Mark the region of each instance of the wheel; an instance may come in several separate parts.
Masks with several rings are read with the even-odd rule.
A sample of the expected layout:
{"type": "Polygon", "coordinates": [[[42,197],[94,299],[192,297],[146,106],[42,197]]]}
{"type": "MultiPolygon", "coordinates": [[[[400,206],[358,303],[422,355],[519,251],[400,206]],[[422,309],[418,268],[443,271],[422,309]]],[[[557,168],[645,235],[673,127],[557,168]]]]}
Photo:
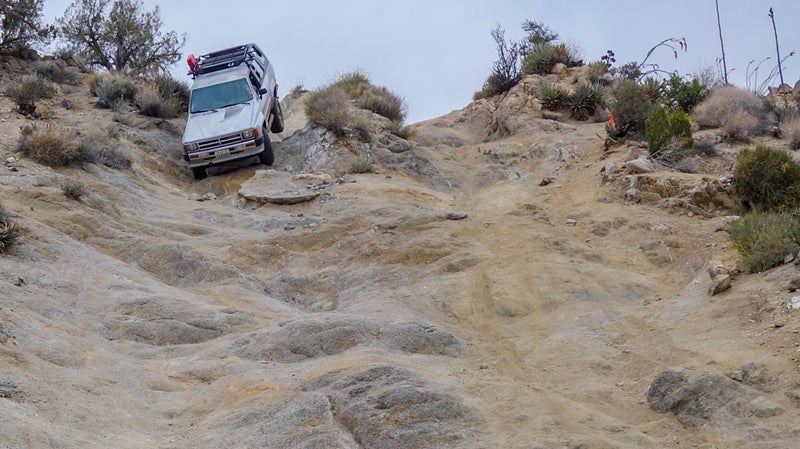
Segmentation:
{"type": "Polygon", "coordinates": [[[193,167],[191,168],[193,176],[195,180],[201,180],[207,177],[207,174],[206,167],[193,167]]]}
{"type": "Polygon", "coordinates": [[[274,161],[274,153],[272,145],[268,135],[265,128],[262,130],[264,137],[264,149],[258,156],[260,163],[269,166],[273,165],[274,161]]]}
{"type": "Polygon", "coordinates": [[[271,127],[271,132],[276,134],[284,131],[284,122],[282,114],[282,110],[279,101],[276,96],[272,109],[273,120],[271,127]]]}

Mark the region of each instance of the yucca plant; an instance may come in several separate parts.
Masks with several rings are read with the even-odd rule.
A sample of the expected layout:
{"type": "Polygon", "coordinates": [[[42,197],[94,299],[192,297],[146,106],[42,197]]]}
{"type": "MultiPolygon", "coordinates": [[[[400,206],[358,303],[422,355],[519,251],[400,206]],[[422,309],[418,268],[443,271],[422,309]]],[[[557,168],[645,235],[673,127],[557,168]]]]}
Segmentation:
{"type": "Polygon", "coordinates": [[[4,219],[0,221],[0,253],[5,253],[10,245],[17,239],[19,235],[17,230],[15,224],[11,223],[4,219]]]}
{"type": "Polygon", "coordinates": [[[554,111],[558,110],[564,107],[568,96],[566,92],[560,87],[554,83],[544,83],[539,88],[536,94],[536,98],[540,101],[543,109],[554,111]]]}

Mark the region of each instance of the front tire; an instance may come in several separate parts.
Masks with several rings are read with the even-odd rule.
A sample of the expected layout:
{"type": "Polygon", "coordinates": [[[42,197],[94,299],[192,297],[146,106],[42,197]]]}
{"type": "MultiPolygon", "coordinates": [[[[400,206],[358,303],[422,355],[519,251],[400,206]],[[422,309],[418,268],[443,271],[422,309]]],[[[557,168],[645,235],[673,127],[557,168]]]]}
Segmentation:
{"type": "Polygon", "coordinates": [[[207,174],[206,167],[193,167],[191,168],[193,176],[195,180],[201,180],[207,177],[207,174]]]}
{"type": "Polygon", "coordinates": [[[272,109],[272,113],[273,119],[271,126],[271,132],[276,134],[280,133],[284,131],[284,123],[281,106],[279,101],[276,96],[272,109]]]}
{"type": "Polygon", "coordinates": [[[265,128],[262,128],[264,139],[264,149],[258,156],[260,163],[269,166],[273,165],[274,161],[274,153],[272,145],[268,135],[265,128]]]}

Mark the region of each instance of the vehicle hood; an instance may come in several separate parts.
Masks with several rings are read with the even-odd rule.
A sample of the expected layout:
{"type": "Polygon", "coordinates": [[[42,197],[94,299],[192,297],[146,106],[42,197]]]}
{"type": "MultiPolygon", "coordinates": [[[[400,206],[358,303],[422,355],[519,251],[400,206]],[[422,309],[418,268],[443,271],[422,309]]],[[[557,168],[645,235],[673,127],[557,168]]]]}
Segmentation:
{"type": "Polygon", "coordinates": [[[255,102],[236,105],[208,112],[191,114],[188,117],[182,141],[186,143],[198,141],[242,131],[249,128],[255,127],[254,123],[258,123],[257,118],[258,110],[255,102]]]}

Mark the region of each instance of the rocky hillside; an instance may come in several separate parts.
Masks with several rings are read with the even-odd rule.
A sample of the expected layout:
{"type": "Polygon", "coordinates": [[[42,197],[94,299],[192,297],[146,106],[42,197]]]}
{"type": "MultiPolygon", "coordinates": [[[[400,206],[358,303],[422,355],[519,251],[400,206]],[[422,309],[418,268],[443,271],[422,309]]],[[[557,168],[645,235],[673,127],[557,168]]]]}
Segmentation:
{"type": "MultiPolygon", "coordinates": [[[[722,230],[729,216],[742,212],[726,178],[738,147],[717,142],[717,155],[702,158],[700,174],[679,173],[651,162],[638,144],[604,149],[603,123],[577,122],[541,113],[527,86],[538,81],[532,77],[504,97],[480,101],[436,119],[416,124],[410,141],[394,136],[381,119],[371,116],[371,133],[338,137],[306,124],[301,97],[283,100],[288,129],[275,139],[276,165],[259,167],[256,160],[212,170],[208,179],[194,183],[179,157],[182,121],[145,118],[130,110],[97,110],[85,86],[61,86],[51,105],[50,126],[111,135],[131,162],[130,168],[110,168],[98,163],[54,170],[21,156],[16,149],[20,126],[31,123],[0,98],[0,157],[0,203],[22,235],[0,259],[0,428],[3,448],[251,448],[262,447],[423,448],[536,448],[793,447],[800,438],[798,355],[800,325],[791,286],[799,274],[791,263],[762,274],[744,275],[735,270],[737,256],[722,230]],[[70,179],[88,190],[79,200],[67,197],[62,186],[70,179]],[[369,162],[369,170],[351,170],[355,161],[369,162]]],[[[714,129],[696,134],[716,142],[714,129]]]]}

